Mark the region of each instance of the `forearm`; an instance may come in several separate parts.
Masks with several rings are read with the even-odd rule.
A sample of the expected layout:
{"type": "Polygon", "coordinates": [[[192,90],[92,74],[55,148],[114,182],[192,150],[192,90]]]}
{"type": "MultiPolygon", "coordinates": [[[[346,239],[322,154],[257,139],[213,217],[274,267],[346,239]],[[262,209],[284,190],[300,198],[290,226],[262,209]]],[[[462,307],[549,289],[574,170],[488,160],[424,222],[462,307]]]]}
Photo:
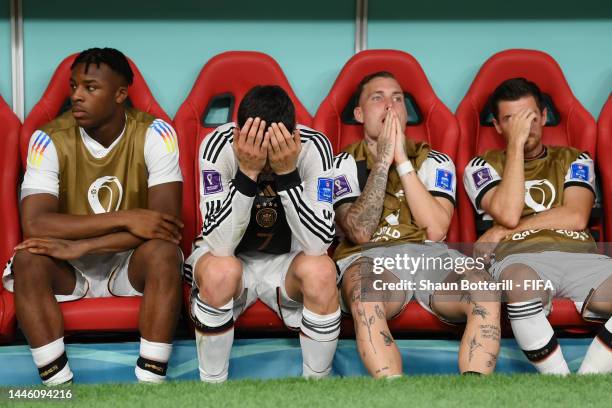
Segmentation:
{"type": "Polygon", "coordinates": [[[497,222],[511,228],[517,225],[520,219],[524,205],[524,156],[522,148],[508,148],[506,161],[501,182],[495,189],[492,194],[488,207],[488,211],[497,222]]]}
{"type": "Polygon", "coordinates": [[[98,237],[79,240],[79,244],[83,245],[86,254],[103,254],[120,252],[135,248],[142,244],[145,240],[137,237],[128,232],[117,232],[104,235],[98,237]]]}
{"type": "Polygon", "coordinates": [[[589,219],[572,208],[567,206],[560,206],[546,211],[522,218],[516,227],[511,229],[509,233],[514,233],[528,230],[549,229],[555,229],[576,231],[580,231],[586,229],[586,224],[585,219],[589,219]]]}
{"type": "Polygon", "coordinates": [[[431,240],[438,241],[444,239],[448,230],[452,216],[426,188],[420,180],[415,172],[411,172],[401,177],[401,182],[411,214],[418,226],[427,230],[427,238],[431,240]]]}
{"type": "MultiPolygon", "coordinates": [[[[325,254],[334,237],[335,233],[333,218],[334,214],[332,204],[317,200],[317,179],[308,179],[303,182],[297,170],[289,174],[277,176],[276,182],[278,191],[285,213],[287,222],[296,240],[306,255],[316,256],[325,254]]],[[[331,180],[332,174],[329,172],[322,175],[331,180]]]]}
{"type": "Polygon", "coordinates": [[[22,221],[24,238],[41,238],[43,237],[76,240],[97,237],[119,231],[125,228],[126,224],[126,211],[119,211],[93,215],[72,215],[48,212],[22,221]]]}
{"type": "Polygon", "coordinates": [[[389,167],[384,163],[377,163],[370,174],[362,192],[355,202],[350,207],[340,223],[343,230],[346,235],[352,242],[359,243],[369,242],[379,223],[382,212],[388,176],[389,167]]]}
{"type": "Polygon", "coordinates": [[[217,256],[228,256],[233,255],[235,249],[242,238],[248,226],[251,214],[251,209],[257,190],[257,184],[242,173],[238,171],[229,188],[227,195],[221,200],[202,201],[201,207],[203,222],[202,234],[206,243],[210,247],[213,254],[217,256]]]}

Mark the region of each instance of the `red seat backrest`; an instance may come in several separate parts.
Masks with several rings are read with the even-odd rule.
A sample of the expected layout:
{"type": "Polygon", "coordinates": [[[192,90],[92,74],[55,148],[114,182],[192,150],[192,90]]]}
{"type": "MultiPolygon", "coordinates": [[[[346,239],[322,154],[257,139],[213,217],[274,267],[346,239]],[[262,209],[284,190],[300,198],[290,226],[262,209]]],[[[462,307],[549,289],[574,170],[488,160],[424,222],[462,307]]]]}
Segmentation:
{"type": "Polygon", "coordinates": [[[611,93],[599,116],[598,123],[597,156],[597,160],[601,178],[601,182],[603,193],[604,221],[605,223],[605,242],[612,242],[612,160],[610,160],[612,152],[612,95],[611,93]]]}
{"type": "Polygon", "coordinates": [[[549,95],[559,115],[559,125],[544,128],[543,142],[548,145],[560,145],[571,146],[589,152],[594,159],[596,150],[596,125],[592,116],[581,104],[573,94],[561,69],[555,60],[549,55],[543,52],[534,50],[513,49],[500,52],[489,58],[480,69],[456,112],[456,116],[460,127],[461,139],[457,165],[460,184],[458,201],[462,228],[461,241],[466,242],[473,242],[476,238],[474,211],[463,187],[462,178],[465,167],[471,158],[488,150],[505,148],[504,138],[496,132],[494,127],[481,125],[480,117],[493,90],[504,80],[516,77],[523,77],[536,83],[543,93],[549,95]]]}
{"type": "MultiPolygon", "coordinates": [[[[27,159],[27,151],[30,137],[37,128],[54,119],[61,113],[61,109],[69,99],[71,94],[69,83],[71,72],[70,67],[78,54],[73,54],[64,59],[58,66],[50,80],[46,90],[28,115],[20,132],[20,151],[22,163],[24,167],[27,159]]],[[[128,98],[134,108],[148,113],[171,124],[171,120],[154,98],[142,75],[133,61],[127,58],[134,74],[133,83],[128,89],[128,98]]],[[[180,161],[181,170],[184,174],[187,164],[181,156],[180,161]]],[[[183,250],[190,250],[191,242],[187,244],[183,243],[183,250]]],[[[179,148],[180,150],[182,142],[180,133],[177,133],[179,148]]],[[[183,210],[183,219],[185,216],[185,210],[183,210]]]]}
{"type": "Polygon", "coordinates": [[[214,125],[203,124],[203,117],[207,113],[211,103],[216,97],[222,96],[231,102],[229,106],[229,116],[222,122],[237,121],[237,113],[238,107],[244,96],[251,88],[257,85],[277,85],[282,87],[287,93],[295,106],[296,122],[310,127],[313,118],[296,96],[280,66],[273,58],[264,53],[249,51],[229,51],[217,55],[208,61],[200,72],[189,94],[179,109],[174,120],[177,132],[183,135],[186,140],[185,147],[180,153],[189,155],[190,165],[189,175],[184,174],[192,187],[189,200],[195,206],[191,209],[195,220],[191,237],[193,239],[201,227],[201,215],[199,209],[199,192],[198,149],[205,136],[221,123],[214,125]]]}
{"type": "MultiPolygon", "coordinates": [[[[2,225],[2,232],[0,235],[0,265],[4,266],[9,259],[13,254],[13,248],[19,243],[21,235],[18,205],[18,192],[17,188],[21,169],[18,146],[21,123],[4,100],[0,97],[0,139],[0,150],[2,153],[0,156],[0,190],[2,193],[2,199],[0,202],[0,225],[2,225]]],[[[4,290],[1,284],[0,286],[0,291],[4,290]]]]}
{"type": "MultiPolygon", "coordinates": [[[[459,137],[458,125],[454,116],[435,94],[422,68],[415,58],[405,52],[393,50],[367,50],[354,55],[343,67],[326,98],[322,102],[315,116],[313,127],[327,135],[336,154],[348,145],[363,139],[363,127],[358,124],[345,123],[342,119],[342,114],[351,100],[361,79],[369,74],[379,71],[389,71],[396,77],[403,90],[412,96],[422,116],[422,122],[413,126],[407,126],[406,131],[407,136],[414,140],[426,142],[435,149],[449,155],[452,159],[456,160],[459,137]]],[[[459,226],[455,215],[447,237],[448,241],[455,242],[459,235],[459,226]]]]}
{"type": "MultiPolygon", "coordinates": [[[[70,97],[71,93],[69,83],[71,72],[70,67],[78,54],[72,54],[63,60],[59,65],[50,80],[46,90],[26,118],[20,133],[20,149],[22,162],[25,166],[27,155],[27,151],[29,140],[32,134],[37,128],[54,119],[58,116],[62,107],[70,97]]],[[[128,96],[130,101],[135,108],[148,113],[169,123],[172,121],[155,100],[142,75],[134,63],[128,59],[134,74],[133,84],[128,89],[128,96]]]]}

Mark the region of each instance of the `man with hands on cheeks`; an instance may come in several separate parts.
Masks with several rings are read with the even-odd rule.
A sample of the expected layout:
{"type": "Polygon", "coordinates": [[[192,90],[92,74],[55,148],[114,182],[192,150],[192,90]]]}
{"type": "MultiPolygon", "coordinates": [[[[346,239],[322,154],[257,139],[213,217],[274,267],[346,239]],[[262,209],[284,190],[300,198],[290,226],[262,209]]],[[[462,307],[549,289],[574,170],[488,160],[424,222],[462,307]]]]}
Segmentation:
{"type": "Polygon", "coordinates": [[[4,271],[3,282],[7,290],[14,291],[17,318],[31,348],[32,355],[43,383],[53,385],[70,382],[73,376],[65,353],[62,315],[58,302],[74,300],[84,297],[143,296],[140,311],[139,329],[141,334],[140,355],[134,372],[139,381],[160,382],[164,380],[181,303],[181,273],[182,255],[178,246],[183,225],[180,221],[182,178],[178,163],[178,148],[175,132],[169,124],[125,105],[133,74],[127,59],[120,51],[108,48],[94,48],[79,53],[71,67],[71,110],[34,132],[29,143],[27,166],[21,189],[21,225],[25,240],[17,246],[15,254],[4,271]]]}
{"type": "Polygon", "coordinates": [[[487,280],[486,272],[470,267],[455,271],[454,265],[468,265],[467,258],[440,242],[445,238],[451,221],[455,202],[455,166],[448,156],[432,149],[425,143],[412,141],[403,134],[408,117],[403,90],[391,72],[382,71],[368,75],[361,80],[356,93],[357,104],[353,116],[363,125],[364,139],[348,147],[335,158],[334,203],[337,225],[346,235],[333,255],[342,274],[341,306],[353,316],[359,353],[365,366],[373,377],[394,377],[402,374],[402,360],[386,321],[399,315],[414,294],[421,305],[443,321],[455,323],[467,322],[459,353],[459,368],[462,373],[486,374],[494,370],[499,347],[499,303],[494,293],[486,291],[443,291],[434,284],[449,283],[458,284],[462,279],[475,284],[487,280]],[[413,267],[405,262],[388,263],[393,260],[406,258],[422,262],[413,267]],[[382,285],[408,282],[412,285],[399,289],[382,285]]]}
{"type": "Polygon", "coordinates": [[[193,277],[190,313],[196,328],[196,342],[201,380],[207,382],[222,382],[227,379],[230,353],[234,335],[234,320],[258,298],[275,311],[287,326],[300,331],[304,377],[320,377],[329,375],[340,329],[340,318],[335,264],[325,253],[334,236],[332,152],[330,143],[324,135],[295,122],[295,109],[287,93],[279,86],[256,86],[246,94],[238,109],[238,123],[228,123],[217,128],[203,140],[199,150],[200,190],[200,209],[203,221],[202,234],[195,240],[193,253],[186,262],[186,277],[193,277]]]}
{"type": "Polygon", "coordinates": [[[517,342],[527,357],[540,373],[568,375],[569,370],[553,330],[546,317],[552,306],[552,298],[556,296],[571,298],[584,318],[606,322],[592,343],[579,369],[579,373],[612,372],[612,261],[609,257],[600,255],[587,227],[596,192],[594,164],[588,153],[569,147],[547,146],[542,143],[542,136],[548,113],[537,85],[523,78],[513,78],[501,83],[490,96],[489,102],[496,130],[507,141],[505,150],[490,150],[470,161],[464,174],[464,185],[477,212],[493,220],[494,225],[479,238],[475,249],[492,263],[489,270],[494,279],[513,281],[513,288],[504,292],[510,322],[517,342]]]}

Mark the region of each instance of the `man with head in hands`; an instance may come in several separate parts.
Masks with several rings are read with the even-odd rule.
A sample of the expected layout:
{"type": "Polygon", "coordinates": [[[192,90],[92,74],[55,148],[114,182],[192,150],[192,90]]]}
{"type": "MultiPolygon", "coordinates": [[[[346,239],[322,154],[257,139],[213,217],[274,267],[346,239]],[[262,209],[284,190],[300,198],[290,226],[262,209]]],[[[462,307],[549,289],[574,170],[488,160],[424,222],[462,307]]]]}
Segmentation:
{"type": "Polygon", "coordinates": [[[73,376],[65,353],[62,315],[58,302],[75,300],[84,297],[143,296],[140,310],[139,329],[141,334],[140,355],[134,372],[140,382],[162,382],[165,378],[181,301],[181,273],[182,255],[178,246],[183,225],[180,221],[182,186],[176,133],[168,123],[127,106],[128,88],[134,77],[126,56],[112,48],[91,48],[79,54],[70,68],[71,110],[35,131],[30,140],[26,170],[21,189],[21,225],[25,240],[16,247],[16,253],[4,272],[3,283],[8,290],[14,291],[17,318],[31,348],[32,355],[43,383],[53,385],[69,382],[73,376]]]}
{"type": "Polygon", "coordinates": [[[299,332],[303,359],[303,377],[323,377],[330,373],[340,327],[340,317],[335,264],[325,253],[334,236],[332,152],[330,143],[323,134],[296,123],[294,105],[285,91],[277,86],[256,86],[246,94],[238,109],[238,123],[228,123],[217,128],[203,140],[199,150],[200,190],[200,207],[203,223],[202,233],[194,242],[194,251],[186,262],[186,277],[193,277],[191,316],[196,328],[196,342],[201,380],[207,382],[222,382],[227,379],[230,353],[233,341],[235,319],[258,298],[275,311],[287,326],[299,332]]]}
{"type": "Polygon", "coordinates": [[[462,282],[469,284],[487,283],[487,274],[458,252],[450,249],[442,242],[450,225],[455,203],[455,167],[449,156],[431,149],[427,144],[406,138],[404,132],[408,117],[404,93],[399,83],[391,73],[383,71],[368,75],[361,80],[355,96],[357,103],[354,113],[356,120],[363,125],[364,139],[348,147],[333,160],[336,173],[334,199],[337,225],[346,235],[333,255],[342,274],[341,299],[342,308],[353,315],[359,354],[370,374],[375,377],[394,377],[402,374],[401,356],[386,321],[400,314],[414,294],[423,307],[445,322],[460,323],[467,322],[459,352],[459,369],[461,373],[487,374],[493,371],[499,349],[499,303],[494,291],[463,289],[462,282]]]}
{"type": "Polygon", "coordinates": [[[508,315],[517,343],[537,370],[542,373],[564,375],[570,372],[552,328],[546,317],[550,310],[554,296],[571,298],[584,318],[607,321],[593,341],[579,369],[579,373],[612,372],[612,262],[610,258],[599,254],[594,241],[587,228],[596,193],[594,163],[588,153],[569,147],[547,146],[542,143],[542,136],[548,113],[542,93],[536,84],[523,78],[514,78],[503,82],[492,93],[489,102],[495,128],[506,140],[506,148],[502,150],[491,150],[470,160],[464,175],[464,184],[477,213],[492,218],[494,225],[479,238],[476,248],[477,252],[491,261],[490,272],[495,279],[513,281],[512,289],[504,291],[504,298],[508,303],[508,315]]]}

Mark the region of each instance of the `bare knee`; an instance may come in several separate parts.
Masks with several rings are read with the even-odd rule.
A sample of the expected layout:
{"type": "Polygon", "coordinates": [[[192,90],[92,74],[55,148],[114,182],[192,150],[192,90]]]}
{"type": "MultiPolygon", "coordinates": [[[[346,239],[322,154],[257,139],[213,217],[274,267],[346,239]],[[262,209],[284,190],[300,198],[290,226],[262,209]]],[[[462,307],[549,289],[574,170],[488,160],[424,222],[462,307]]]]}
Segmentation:
{"type": "Polygon", "coordinates": [[[195,278],[200,294],[200,298],[215,307],[219,307],[225,304],[233,297],[238,295],[242,280],[242,263],[237,258],[232,256],[224,257],[218,257],[208,253],[196,264],[195,278]]]}
{"type": "Polygon", "coordinates": [[[181,279],[180,268],[182,259],[177,245],[164,240],[154,239],[145,242],[137,248],[139,257],[144,263],[144,267],[146,271],[146,282],[158,282],[167,288],[171,287],[180,288],[181,279]]]}
{"type": "Polygon", "coordinates": [[[12,269],[15,281],[15,294],[32,294],[38,289],[49,289],[52,285],[51,273],[56,266],[55,262],[52,258],[42,255],[33,254],[26,250],[22,249],[17,251],[13,260],[12,269]]]}
{"type": "Polygon", "coordinates": [[[612,277],[610,277],[597,288],[593,292],[586,306],[587,309],[592,312],[603,315],[612,315],[612,277]]]}
{"type": "Polygon", "coordinates": [[[516,302],[527,301],[539,297],[544,301],[548,294],[544,291],[531,290],[525,289],[525,282],[539,280],[540,278],[536,271],[524,264],[511,264],[502,271],[500,278],[503,281],[507,281],[512,282],[512,289],[508,289],[504,290],[504,297],[507,302],[516,302]]]}
{"type": "Polygon", "coordinates": [[[310,256],[302,255],[294,268],[296,278],[301,282],[302,292],[304,296],[314,303],[326,303],[337,296],[337,290],[336,281],[337,277],[335,264],[328,256],[310,256]]]}

